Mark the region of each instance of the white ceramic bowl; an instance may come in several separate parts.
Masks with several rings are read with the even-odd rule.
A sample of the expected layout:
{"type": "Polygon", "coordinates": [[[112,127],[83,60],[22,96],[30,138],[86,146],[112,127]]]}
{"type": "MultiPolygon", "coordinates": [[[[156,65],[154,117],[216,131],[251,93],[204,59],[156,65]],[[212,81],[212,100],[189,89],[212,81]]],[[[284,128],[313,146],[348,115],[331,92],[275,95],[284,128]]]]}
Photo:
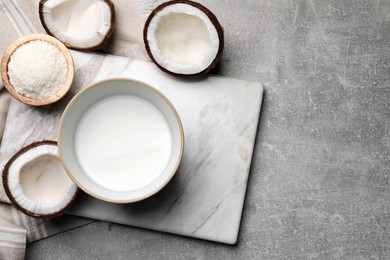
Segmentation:
{"type": "Polygon", "coordinates": [[[98,199],[115,203],[126,203],[135,202],[151,196],[163,188],[174,175],[180,163],[183,154],[184,144],[184,136],[181,121],[174,107],[166,97],[156,89],[142,82],[129,79],[110,79],[93,84],[76,95],[69,104],[62,116],[59,128],[59,145],[60,157],[65,168],[71,179],[85,192],[98,199]],[[123,100],[136,100],[144,102],[155,112],[159,113],[160,117],[148,116],[148,107],[143,113],[142,106],[133,108],[125,105],[118,110],[119,102],[123,100]],[[155,144],[155,140],[160,143],[159,148],[163,148],[164,153],[154,153],[149,146],[155,144]],[[95,113],[95,117],[102,115],[102,122],[89,118],[91,113],[95,113]],[[157,120],[167,127],[159,129],[156,124],[157,120]],[[123,116],[130,120],[122,120],[123,116]],[[152,173],[151,169],[158,169],[152,173]],[[126,117],[128,112],[131,117],[126,117]]]}

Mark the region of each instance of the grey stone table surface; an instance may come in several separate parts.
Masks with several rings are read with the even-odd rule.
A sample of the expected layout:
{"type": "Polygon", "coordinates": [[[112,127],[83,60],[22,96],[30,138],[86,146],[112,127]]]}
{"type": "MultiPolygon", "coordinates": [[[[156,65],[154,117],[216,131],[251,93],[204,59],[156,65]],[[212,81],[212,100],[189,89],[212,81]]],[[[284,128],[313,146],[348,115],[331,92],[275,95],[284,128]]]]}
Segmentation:
{"type": "Polygon", "coordinates": [[[226,38],[226,48],[222,62],[214,73],[231,77],[263,82],[266,89],[239,239],[237,246],[231,246],[102,222],[98,222],[30,244],[27,251],[27,259],[308,259],[390,259],[390,0],[303,0],[299,1],[279,0],[226,0],[220,1],[204,0],[200,2],[209,7],[219,18],[225,28],[226,38]]]}

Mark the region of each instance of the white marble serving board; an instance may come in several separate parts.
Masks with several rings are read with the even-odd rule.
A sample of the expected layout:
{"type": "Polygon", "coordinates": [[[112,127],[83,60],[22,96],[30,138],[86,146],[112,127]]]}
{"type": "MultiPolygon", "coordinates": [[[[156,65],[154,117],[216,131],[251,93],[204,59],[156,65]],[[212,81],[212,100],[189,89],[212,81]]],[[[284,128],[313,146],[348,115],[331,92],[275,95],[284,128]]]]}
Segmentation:
{"type": "Polygon", "coordinates": [[[239,229],[260,111],[264,87],[260,83],[238,80],[214,75],[201,80],[181,80],[163,73],[151,63],[131,60],[121,57],[73,52],[76,69],[75,80],[70,94],[62,101],[49,107],[37,108],[24,105],[15,100],[11,103],[0,153],[0,163],[3,164],[23,146],[34,141],[45,139],[57,139],[56,135],[59,119],[70,98],[81,89],[98,80],[116,77],[130,77],[146,82],[156,87],[168,97],[176,108],[182,120],[185,133],[185,150],[182,162],[177,173],[171,182],[158,194],[142,202],[124,205],[105,203],[83,193],[68,214],[97,219],[215,241],[230,244],[236,243],[239,229]]]}

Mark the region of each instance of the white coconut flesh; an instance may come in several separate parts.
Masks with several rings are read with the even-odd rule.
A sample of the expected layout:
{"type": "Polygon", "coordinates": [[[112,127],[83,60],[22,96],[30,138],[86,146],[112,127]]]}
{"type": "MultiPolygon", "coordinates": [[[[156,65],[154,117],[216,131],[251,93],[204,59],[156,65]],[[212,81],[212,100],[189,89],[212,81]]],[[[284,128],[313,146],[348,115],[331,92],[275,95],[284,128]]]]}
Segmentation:
{"type": "Polygon", "coordinates": [[[102,42],[109,31],[111,26],[111,12],[109,6],[106,1],[100,0],[49,0],[44,3],[42,10],[42,15],[46,26],[50,32],[50,33],[63,42],[78,48],[91,48],[98,45],[102,42]]]}
{"type": "Polygon", "coordinates": [[[154,15],[149,24],[147,31],[147,38],[150,50],[154,59],[159,65],[172,72],[179,74],[195,74],[201,72],[210,66],[218,54],[220,44],[217,30],[206,14],[201,10],[193,6],[186,4],[179,3],[167,6],[154,15]]]}
{"type": "Polygon", "coordinates": [[[9,190],[17,203],[23,208],[32,213],[39,215],[47,215],[59,212],[67,206],[73,199],[77,191],[77,187],[68,176],[58,156],[58,150],[57,146],[44,144],[31,149],[22,154],[13,162],[8,171],[8,184],[9,190]]]}

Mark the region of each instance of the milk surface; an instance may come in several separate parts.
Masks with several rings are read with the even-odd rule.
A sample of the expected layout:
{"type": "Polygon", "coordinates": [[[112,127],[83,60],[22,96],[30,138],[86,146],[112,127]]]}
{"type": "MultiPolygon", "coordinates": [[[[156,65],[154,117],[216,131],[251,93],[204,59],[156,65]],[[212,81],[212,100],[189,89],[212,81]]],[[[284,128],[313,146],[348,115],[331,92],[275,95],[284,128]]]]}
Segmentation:
{"type": "Polygon", "coordinates": [[[172,138],[169,126],[164,116],[154,105],[143,99],[130,95],[117,95],[103,99],[87,110],[79,122],[76,131],[75,147],[78,160],[82,168],[89,177],[100,185],[109,189],[119,191],[128,191],[142,188],[154,181],[165,168],[171,155],[172,147],[172,138]]]}

